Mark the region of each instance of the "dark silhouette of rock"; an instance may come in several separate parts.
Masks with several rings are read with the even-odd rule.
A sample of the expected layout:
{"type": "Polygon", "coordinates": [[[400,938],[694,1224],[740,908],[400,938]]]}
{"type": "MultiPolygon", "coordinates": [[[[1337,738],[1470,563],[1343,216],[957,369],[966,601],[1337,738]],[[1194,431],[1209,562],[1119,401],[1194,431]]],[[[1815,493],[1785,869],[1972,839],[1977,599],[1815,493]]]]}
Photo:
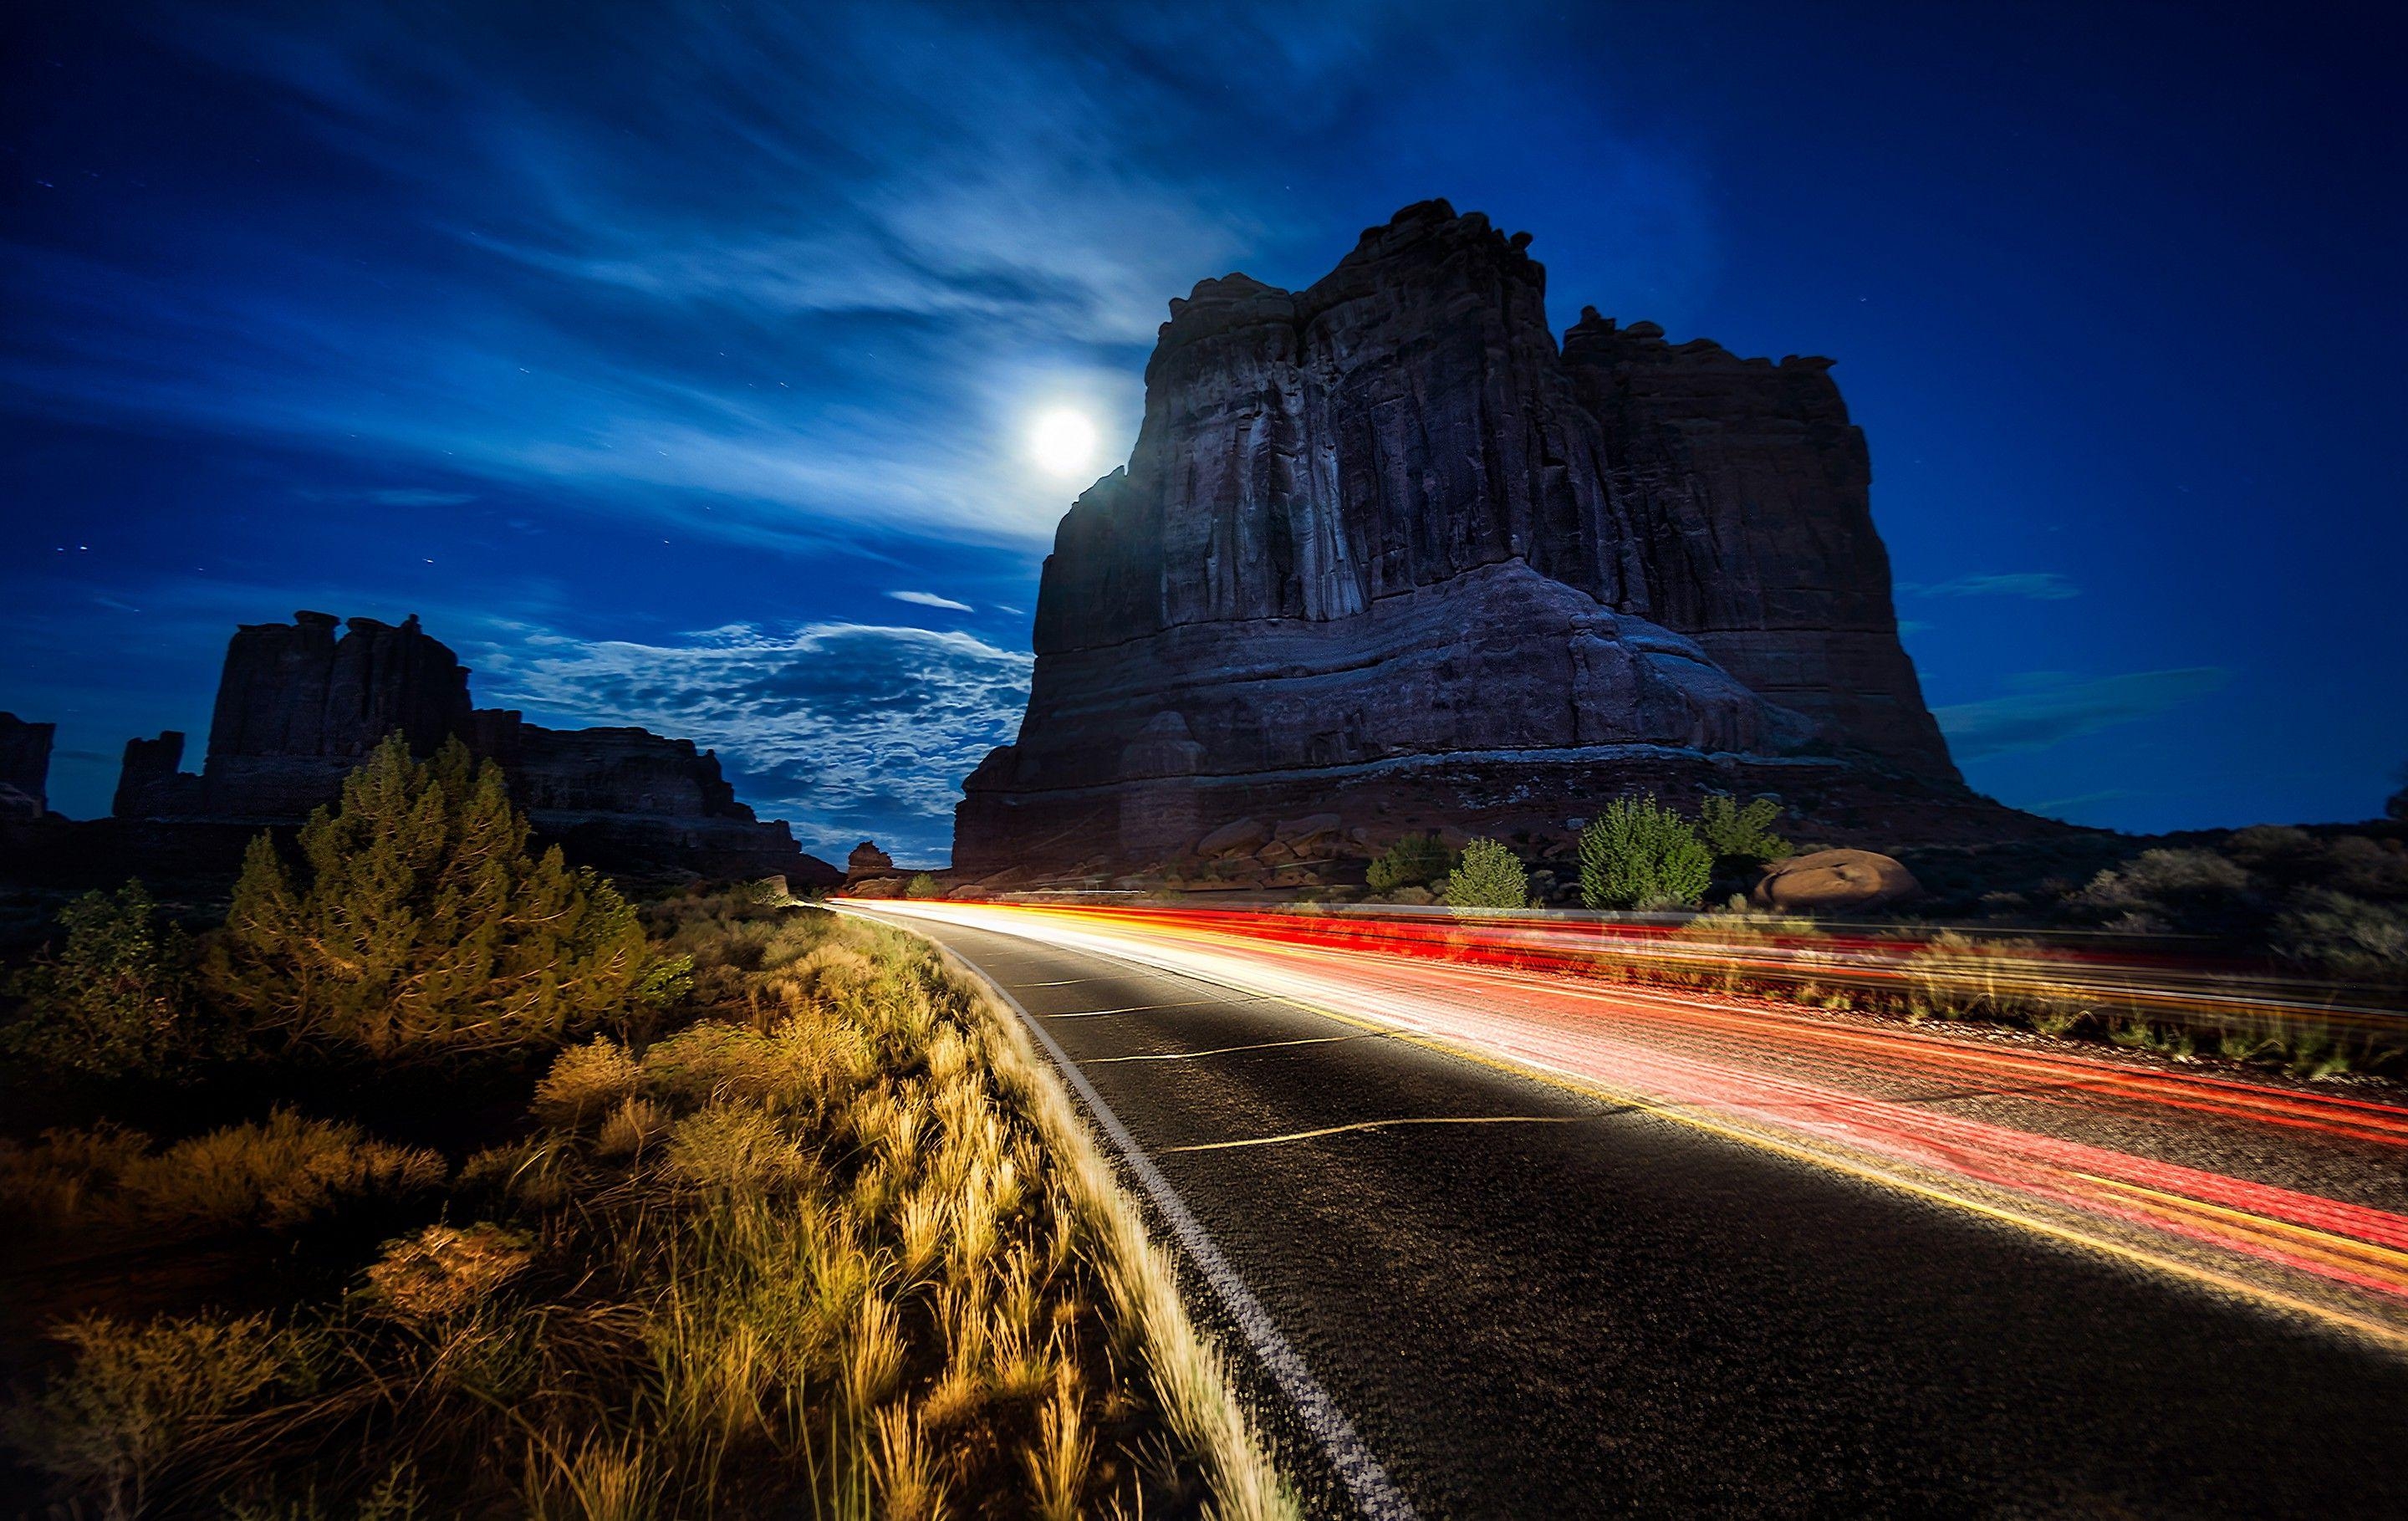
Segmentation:
{"type": "Polygon", "coordinates": [[[1773,862],[1762,868],[1749,893],[1751,902],[1762,909],[1803,912],[1837,912],[1883,907],[1920,896],[1921,886],[1905,865],[1887,855],[1863,850],[1842,849],[1815,852],[1773,862]]]}
{"type": "Polygon", "coordinates": [[[848,854],[845,876],[848,882],[856,884],[867,880],[896,875],[895,864],[890,854],[878,847],[873,840],[864,839],[848,854]]]}
{"type": "Polygon", "coordinates": [[[1897,639],[1886,559],[1870,518],[1868,455],[1820,360],[1739,361],[1708,342],[1666,347],[1659,329],[1584,319],[1560,352],[1544,319],[1544,270],[1512,238],[1440,201],[1406,208],[1310,288],[1291,294],[1238,274],[1204,281],[1172,308],[1147,369],[1147,411],[1129,464],[1090,487],[1063,520],[1039,589],[1032,692],[1018,739],[976,768],[956,816],[955,867],[966,871],[1165,860],[1238,820],[1340,809],[1349,822],[1429,826],[1507,803],[1536,814],[1586,811],[1613,774],[1676,790],[1743,782],[1819,795],[1851,782],[1942,802],[1965,796],[1897,639]]]}
{"type": "Polygon", "coordinates": [[[833,867],[799,852],[785,824],[759,822],[723,777],[715,753],[630,726],[560,731],[526,723],[518,711],[472,708],[466,668],[412,616],[397,626],[354,617],[338,638],[334,616],[304,610],[293,624],[243,625],[230,642],[214,713],[208,757],[200,775],[180,772],[184,737],[175,731],[128,743],[113,811],[119,819],[289,825],[339,797],[342,780],[384,737],[399,731],[416,755],[428,755],[452,737],[503,767],[515,798],[540,835],[562,841],[580,861],[618,870],[686,869],[711,876],[782,874],[806,886],[831,886],[840,880],[833,867]]]}
{"type": "Polygon", "coordinates": [[[203,778],[180,770],[186,737],[181,731],[166,730],[155,739],[132,738],[126,742],[111,809],[112,817],[126,819],[176,819],[206,815],[207,808],[203,778]]]}
{"type": "Polygon", "coordinates": [[[38,820],[48,815],[47,775],[55,732],[54,724],[24,721],[11,713],[0,712],[0,818],[15,820],[38,820]]]}
{"type": "Polygon", "coordinates": [[[466,733],[469,723],[468,674],[448,647],[423,633],[414,614],[398,626],[355,617],[338,638],[334,615],[304,610],[290,624],[242,625],[230,641],[215,704],[204,778],[205,810],[215,816],[270,820],[302,816],[338,795],[341,779],[388,735],[399,730],[415,754],[431,754],[448,736],[466,733]]]}

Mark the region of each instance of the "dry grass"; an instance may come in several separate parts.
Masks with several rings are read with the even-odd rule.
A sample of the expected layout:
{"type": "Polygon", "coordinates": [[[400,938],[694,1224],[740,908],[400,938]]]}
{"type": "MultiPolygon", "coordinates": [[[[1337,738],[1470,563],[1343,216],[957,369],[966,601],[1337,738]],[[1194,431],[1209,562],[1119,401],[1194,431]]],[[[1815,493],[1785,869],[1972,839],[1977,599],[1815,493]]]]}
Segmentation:
{"type": "Polygon", "coordinates": [[[50,1226],[125,1226],[204,1230],[251,1225],[286,1230],[352,1198],[426,1193],[441,1185],[449,1169],[438,1153],[370,1140],[355,1125],[309,1120],[280,1108],[262,1124],[227,1126],[153,1152],[151,1140],[139,1132],[106,1126],[90,1130],[50,1130],[32,1147],[0,1143],[0,1205],[50,1226]]]}
{"type": "MultiPolygon", "coordinates": [[[[76,1362],[22,1423],[21,1441],[70,1500],[136,1511],[220,1501],[261,1514],[351,1514],[408,1474],[409,1504],[430,1514],[943,1516],[1123,1514],[1285,1516],[1295,1509],[1231,1399],[1217,1359],[1185,1317],[1169,1267],[1012,1017],[916,940],[816,913],[745,926],[724,956],[690,923],[669,936],[723,991],[725,1013],[636,1052],[603,1040],[565,1052],[534,1093],[535,1134],[472,1157],[454,1186],[451,1220],[388,1245],[344,1300],[271,1321],[194,1318],[164,1330],[95,1320],[79,1327],[76,1362]]],[[[49,1189],[123,1188],[149,1149],[97,1133],[50,1144],[49,1189]]],[[[184,1188],[282,1218],[300,1190],[184,1188]]],[[[343,1132],[348,1155],[374,1144],[343,1132]]]]}

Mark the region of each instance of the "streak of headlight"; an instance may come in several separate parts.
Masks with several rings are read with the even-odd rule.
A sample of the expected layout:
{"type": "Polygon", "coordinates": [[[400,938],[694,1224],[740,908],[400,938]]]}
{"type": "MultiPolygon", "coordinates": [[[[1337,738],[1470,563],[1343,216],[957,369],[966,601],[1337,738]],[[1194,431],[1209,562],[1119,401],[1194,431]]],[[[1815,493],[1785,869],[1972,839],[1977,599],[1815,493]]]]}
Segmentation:
{"type": "Polygon", "coordinates": [[[1577,1090],[2097,1250],[2408,1347],[2408,1217],[2379,1208],[1938,1110],[1932,1102],[2004,1094],[2098,1132],[2100,1118],[2266,1126],[2390,1149],[2408,1147],[2408,1110],[2380,1102],[2057,1054],[1990,1050],[1924,1033],[1874,1030],[1722,998],[1584,982],[1552,971],[1415,954],[1388,936],[1376,946],[1317,944],[1312,932],[1267,937],[1255,915],[913,903],[903,911],[1105,954],[1253,995],[1281,998],[1365,1028],[1401,1033],[1503,1068],[1541,1073],[1577,1090]],[[1865,1090],[1949,1079],[1974,1084],[1968,1092],[1902,1096],[1865,1090]]]}

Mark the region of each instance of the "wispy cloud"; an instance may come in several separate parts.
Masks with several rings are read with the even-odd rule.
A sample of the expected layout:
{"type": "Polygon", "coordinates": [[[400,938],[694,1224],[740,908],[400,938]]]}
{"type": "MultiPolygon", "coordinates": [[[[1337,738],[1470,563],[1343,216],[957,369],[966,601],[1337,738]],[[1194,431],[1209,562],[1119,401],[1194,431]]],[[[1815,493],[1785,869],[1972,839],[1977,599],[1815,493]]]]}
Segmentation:
{"type": "Polygon", "coordinates": [[[925,607],[968,612],[976,610],[972,605],[928,592],[912,590],[888,591],[887,595],[895,600],[925,607]]]}
{"type": "Polygon", "coordinates": [[[1897,590],[1901,594],[1921,596],[2007,596],[2046,601],[2070,599],[2081,595],[2081,587],[2055,571],[1991,574],[1971,574],[1935,583],[1899,582],[1897,590]]]}
{"type": "Polygon", "coordinates": [[[370,498],[376,505],[399,508],[440,507],[464,505],[478,500],[477,494],[420,489],[383,489],[369,493],[370,498]]]}
{"type": "Polygon", "coordinates": [[[783,632],[743,624],[697,633],[673,643],[574,642],[556,637],[522,640],[519,653],[484,661],[478,686],[480,702],[522,707],[557,722],[632,725],[686,737],[720,751],[742,797],[767,817],[787,818],[811,849],[839,852],[867,834],[923,859],[949,850],[952,809],[960,798],[959,782],[992,746],[1010,740],[1026,700],[1032,657],[957,632],[847,623],[820,623],[783,632]]]}
{"type": "Polygon", "coordinates": [[[2059,672],[2029,672],[2014,680],[2022,690],[1984,700],[1938,708],[1934,713],[1956,755],[1965,761],[2005,753],[2042,749],[2071,738],[2164,712],[2222,687],[2229,675],[2224,668],[2202,667],[2137,672],[2087,680],[2059,672]]]}

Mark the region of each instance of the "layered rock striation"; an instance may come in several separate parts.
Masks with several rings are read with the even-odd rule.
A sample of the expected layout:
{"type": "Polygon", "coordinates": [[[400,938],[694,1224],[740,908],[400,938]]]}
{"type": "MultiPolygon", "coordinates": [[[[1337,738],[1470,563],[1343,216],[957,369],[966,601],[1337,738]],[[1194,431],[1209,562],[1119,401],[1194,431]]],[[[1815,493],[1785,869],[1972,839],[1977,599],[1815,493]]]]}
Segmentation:
{"type": "Polygon", "coordinates": [[[712,752],[630,726],[562,731],[526,723],[516,710],[474,709],[466,667],[413,617],[397,625],[303,610],[292,624],[243,625],[230,642],[217,696],[206,762],[198,775],[180,770],[186,737],[177,731],[128,741],[112,811],[121,819],[201,824],[293,824],[339,796],[343,778],[389,734],[402,733],[413,753],[425,756],[454,737],[503,768],[515,799],[539,833],[566,843],[580,860],[619,869],[682,868],[710,875],[784,873],[804,885],[825,886],[841,879],[831,866],[801,853],[785,824],[761,821],[736,797],[712,752]]]}
{"type": "Polygon", "coordinates": [[[1707,785],[1744,766],[1771,767],[1803,786],[1857,776],[1942,795],[1960,784],[1897,637],[1886,558],[1870,519],[1868,451],[1821,359],[1739,360],[1710,342],[1667,345],[1659,329],[1585,315],[1559,349],[1544,317],[1544,270],[1513,237],[1437,201],[1405,208],[1310,288],[1288,293],[1239,274],[1204,281],[1172,307],[1146,371],[1147,409],[1131,461],[1083,494],[1061,524],[1039,589],[1032,695],[1018,738],[978,767],[957,814],[955,866],[969,872],[1077,860],[1160,860],[1241,819],[1330,805],[1407,828],[1511,804],[1557,815],[1619,777],[1707,785]]]}

